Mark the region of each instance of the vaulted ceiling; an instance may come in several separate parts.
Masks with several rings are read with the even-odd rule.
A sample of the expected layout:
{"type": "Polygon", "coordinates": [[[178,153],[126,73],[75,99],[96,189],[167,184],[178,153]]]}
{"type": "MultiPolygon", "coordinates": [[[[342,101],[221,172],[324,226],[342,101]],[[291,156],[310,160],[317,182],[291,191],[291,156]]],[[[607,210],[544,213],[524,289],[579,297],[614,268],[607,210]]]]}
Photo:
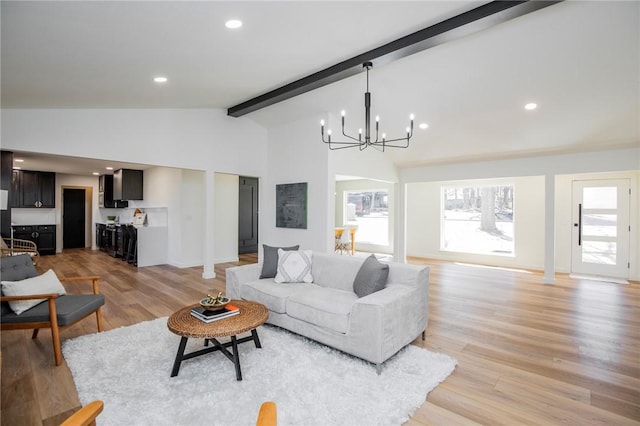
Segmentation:
{"type": "MultiPolygon", "coordinates": [[[[2,108],[221,108],[225,109],[418,30],[486,3],[470,1],[330,1],[324,2],[302,1],[124,1],[1,1],[2,108]],[[231,18],[241,19],[244,25],[238,30],[225,29],[224,22],[231,18]],[[151,79],[160,74],[169,80],[160,86],[151,79]]],[[[416,123],[428,123],[429,129],[417,131],[409,149],[385,153],[401,166],[638,146],[640,139],[640,2],[565,1],[389,63],[375,65],[369,76],[373,115],[380,115],[382,125],[389,134],[402,133],[410,113],[416,114],[416,123]],[[531,101],[539,104],[536,110],[526,111],[523,106],[531,101]]],[[[267,128],[293,121],[346,110],[354,128],[362,127],[365,78],[362,73],[246,115],[267,128]]]]}

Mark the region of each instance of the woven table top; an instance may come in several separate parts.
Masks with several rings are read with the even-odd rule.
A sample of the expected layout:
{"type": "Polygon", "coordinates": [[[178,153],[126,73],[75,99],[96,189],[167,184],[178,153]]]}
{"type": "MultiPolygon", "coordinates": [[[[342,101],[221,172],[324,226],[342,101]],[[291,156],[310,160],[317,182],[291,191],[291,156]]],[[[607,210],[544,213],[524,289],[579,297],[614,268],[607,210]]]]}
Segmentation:
{"type": "Polygon", "coordinates": [[[240,310],[240,314],[209,323],[206,323],[192,316],[190,312],[192,308],[199,306],[199,303],[185,307],[174,313],[168,318],[167,325],[169,330],[178,335],[190,338],[211,338],[233,336],[256,328],[266,322],[268,318],[268,310],[264,305],[254,302],[238,300],[231,300],[230,304],[237,306],[240,310]]]}

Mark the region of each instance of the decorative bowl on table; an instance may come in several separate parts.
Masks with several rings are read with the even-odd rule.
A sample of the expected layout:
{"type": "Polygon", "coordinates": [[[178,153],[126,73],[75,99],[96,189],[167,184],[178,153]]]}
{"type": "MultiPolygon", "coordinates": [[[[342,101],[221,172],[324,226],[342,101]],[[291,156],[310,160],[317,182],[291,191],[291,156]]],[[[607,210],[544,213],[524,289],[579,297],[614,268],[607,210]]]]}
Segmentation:
{"type": "Polygon", "coordinates": [[[206,297],[200,301],[200,305],[204,308],[209,310],[213,310],[222,308],[229,303],[230,299],[226,297],[206,297]]]}

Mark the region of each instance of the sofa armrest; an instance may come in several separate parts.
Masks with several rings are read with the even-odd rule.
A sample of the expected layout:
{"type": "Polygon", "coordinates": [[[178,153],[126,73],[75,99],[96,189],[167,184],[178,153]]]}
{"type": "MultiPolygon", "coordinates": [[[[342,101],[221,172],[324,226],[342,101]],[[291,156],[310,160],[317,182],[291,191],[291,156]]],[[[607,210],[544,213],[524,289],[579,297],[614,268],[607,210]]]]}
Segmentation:
{"type": "Polygon", "coordinates": [[[240,289],[243,284],[254,281],[259,279],[262,269],[262,264],[250,264],[241,266],[233,267],[226,269],[226,296],[232,299],[240,299],[240,289]]]}
{"type": "Polygon", "coordinates": [[[428,318],[428,287],[423,288],[404,285],[391,285],[379,291],[357,300],[352,307],[350,321],[350,333],[365,335],[361,337],[366,339],[377,352],[375,358],[382,362],[392,355],[399,349],[412,341],[426,329],[428,318]]]}

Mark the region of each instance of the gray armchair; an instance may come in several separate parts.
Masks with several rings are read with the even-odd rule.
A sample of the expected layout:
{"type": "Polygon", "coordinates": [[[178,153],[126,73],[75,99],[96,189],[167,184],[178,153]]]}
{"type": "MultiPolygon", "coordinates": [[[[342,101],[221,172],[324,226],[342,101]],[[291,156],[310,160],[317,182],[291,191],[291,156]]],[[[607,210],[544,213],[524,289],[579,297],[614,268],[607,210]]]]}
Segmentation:
{"type": "MultiPolygon", "coordinates": [[[[55,363],[58,367],[62,362],[62,356],[60,340],[60,329],[69,326],[94,313],[96,314],[98,332],[102,330],[102,320],[100,308],[105,302],[104,296],[99,293],[98,276],[89,276],[85,277],[61,278],[59,282],[82,281],[92,281],[93,294],[70,294],[60,295],[56,293],[18,296],[7,296],[0,293],[0,330],[34,329],[32,338],[36,338],[40,328],[51,328],[55,363]],[[14,300],[47,299],[17,316],[12,310],[8,302],[14,300]]],[[[0,257],[0,272],[2,281],[21,281],[38,275],[31,258],[27,253],[15,256],[0,257]]]]}

